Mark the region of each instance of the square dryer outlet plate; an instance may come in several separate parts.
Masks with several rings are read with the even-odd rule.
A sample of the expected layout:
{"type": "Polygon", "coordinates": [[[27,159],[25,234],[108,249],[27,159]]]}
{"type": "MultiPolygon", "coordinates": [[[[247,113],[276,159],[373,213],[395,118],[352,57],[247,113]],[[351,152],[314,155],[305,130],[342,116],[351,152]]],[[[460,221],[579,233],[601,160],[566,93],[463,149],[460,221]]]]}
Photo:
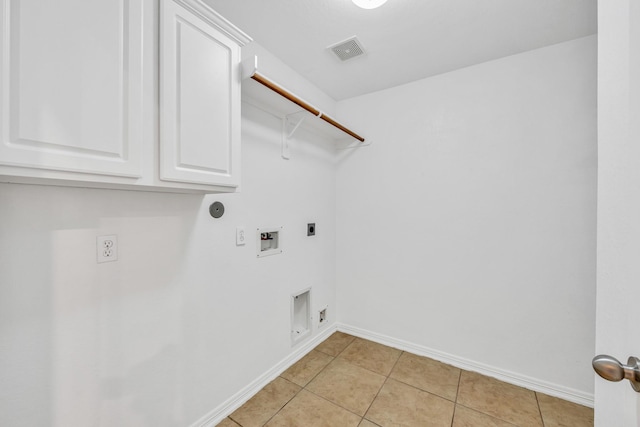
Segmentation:
{"type": "Polygon", "coordinates": [[[327,324],[327,312],[328,306],[325,306],[325,307],[318,311],[318,327],[321,327],[327,324]]]}

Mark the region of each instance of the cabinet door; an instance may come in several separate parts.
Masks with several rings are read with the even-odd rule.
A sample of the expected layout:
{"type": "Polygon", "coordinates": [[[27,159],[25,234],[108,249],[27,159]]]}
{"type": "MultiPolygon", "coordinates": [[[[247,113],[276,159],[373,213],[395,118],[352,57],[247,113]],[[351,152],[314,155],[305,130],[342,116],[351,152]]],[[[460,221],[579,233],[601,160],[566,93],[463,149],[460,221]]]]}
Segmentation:
{"type": "Polygon", "coordinates": [[[240,102],[239,45],[210,23],[174,0],[165,0],[161,3],[160,70],[160,149],[161,171],[160,176],[162,180],[236,187],[239,182],[240,102]]]}
{"type": "Polygon", "coordinates": [[[39,171],[50,170],[137,178],[141,174],[142,103],[142,34],[143,0],[0,0],[0,101],[0,165],[26,167],[34,177],[39,171]]]}

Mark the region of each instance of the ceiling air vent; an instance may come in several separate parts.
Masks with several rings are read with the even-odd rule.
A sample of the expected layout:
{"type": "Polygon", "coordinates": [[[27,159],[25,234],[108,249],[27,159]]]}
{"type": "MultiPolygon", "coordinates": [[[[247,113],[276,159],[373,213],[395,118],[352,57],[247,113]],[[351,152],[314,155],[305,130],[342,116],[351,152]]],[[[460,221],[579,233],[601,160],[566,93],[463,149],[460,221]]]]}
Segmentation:
{"type": "Polygon", "coordinates": [[[362,55],[365,53],[364,49],[359,41],[356,36],[350,38],[337,43],[328,47],[340,60],[345,61],[354,57],[362,55]]]}

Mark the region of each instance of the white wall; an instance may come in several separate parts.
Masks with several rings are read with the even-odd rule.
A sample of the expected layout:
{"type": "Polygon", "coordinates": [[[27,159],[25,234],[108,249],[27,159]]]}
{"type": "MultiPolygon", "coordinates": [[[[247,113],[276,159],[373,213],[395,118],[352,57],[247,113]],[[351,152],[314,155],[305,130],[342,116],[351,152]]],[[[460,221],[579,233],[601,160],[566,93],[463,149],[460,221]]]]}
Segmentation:
{"type": "Polygon", "coordinates": [[[586,398],[594,391],[590,363],[594,346],[596,157],[596,37],[592,36],[502,59],[341,102],[337,111],[373,142],[371,146],[345,153],[337,172],[337,255],[339,323],[397,339],[522,378],[586,398]]]}
{"type": "Polygon", "coordinates": [[[329,322],[335,320],[335,185],[334,158],[327,141],[303,131],[296,136],[290,162],[280,159],[280,120],[243,103],[242,193],[203,196],[0,184],[0,426],[71,425],[164,426],[189,425],[217,407],[290,354],[290,295],[312,285],[313,308],[329,305],[329,322]],[[257,227],[284,226],[284,254],[256,259],[255,231],[257,227]],[[96,264],[96,235],[117,234],[120,260],[114,263],[96,264]],[[226,205],[226,214],[218,220],[209,217],[208,206],[217,199],[226,205]],[[245,225],[250,240],[244,248],[235,246],[235,229],[245,225]],[[306,237],[306,223],[317,223],[316,237],[306,237]]]}

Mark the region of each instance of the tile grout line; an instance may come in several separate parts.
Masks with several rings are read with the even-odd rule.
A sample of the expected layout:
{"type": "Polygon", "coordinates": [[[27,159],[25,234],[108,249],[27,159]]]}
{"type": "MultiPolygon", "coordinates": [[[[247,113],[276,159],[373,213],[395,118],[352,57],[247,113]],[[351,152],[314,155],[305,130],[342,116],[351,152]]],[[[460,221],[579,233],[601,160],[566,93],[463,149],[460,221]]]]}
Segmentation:
{"type": "MultiPolygon", "coordinates": [[[[421,392],[431,395],[450,402],[454,404],[454,415],[455,413],[455,406],[457,402],[457,396],[461,377],[462,369],[460,372],[458,382],[458,387],[456,391],[456,396],[455,400],[451,400],[436,393],[429,391],[395,378],[392,378],[391,375],[402,357],[403,353],[412,354],[400,349],[400,354],[394,363],[391,369],[387,375],[383,375],[379,373],[353,363],[346,359],[342,359],[346,363],[351,365],[385,377],[385,381],[380,388],[369,406],[365,412],[365,414],[362,418],[371,422],[371,421],[365,418],[366,415],[382,389],[387,384],[389,379],[421,392]]],[[[332,402],[341,407],[342,406],[334,402],[332,402]]],[[[351,412],[348,408],[343,408],[351,412]]],[[[337,355],[335,359],[339,359],[337,355]]],[[[346,351],[346,346],[344,351],[346,351]]],[[[453,424],[453,417],[452,422],[453,424]]]]}
{"type": "MultiPolygon", "coordinates": [[[[386,376],[382,375],[378,373],[354,364],[349,361],[345,359],[341,358],[344,362],[350,365],[364,369],[368,371],[385,377],[385,381],[379,389],[371,403],[364,412],[364,414],[360,415],[345,407],[322,396],[317,394],[310,390],[306,388],[313,380],[309,381],[303,389],[312,394],[353,414],[361,418],[360,423],[363,419],[371,405],[388,379],[388,375],[386,376]]],[[[338,359],[341,354],[345,352],[347,348],[353,344],[357,340],[354,338],[350,343],[345,346],[343,350],[339,352],[336,356],[334,356],[332,361],[323,368],[314,378],[314,379],[323,371],[333,362],[338,359]]],[[[399,360],[399,356],[391,370],[391,372],[399,360]]]]}
{"type": "Polygon", "coordinates": [[[540,419],[542,423],[542,427],[546,426],[545,425],[545,423],[540,404],[538,397],[538,393],[534,391],[534,394],[536,399],[536,403],[538,407],[540,418],[540,419]]]}
{"type": "MultiPolygon", "coordinates": [[[[456,399],[456,404],[489,417],[493,418],[514,426],[514,427],[518,425],[506,419],[501,416],[491,414],[477,408],[463,404],[457,403],[456,399]]],[[[545,425],[538,399],[538,393],[532,390],[527,389],[519,386],[510,385],[524,391],[533,393],[536,400],[536,404],[538,409],[538,413],[540,417],[541,427],[545,427],[545,425]]],[[[468,372],[490,380],[500,382],[498,383],[503,383],[503,381],[481,374],[476,372],[465,370],[461,370],[461,374],[465,372],[468,372]]]]}
{"type": "Polygon", "coordinates": [[[240,426],[238,427],[243,427],[242,425],[234,420],[229,416],[228,416],[225,418],[219,423],[215,426],[222,424],[221,423],[228,419],[229,420],[235,425],[240,426]]]}
{"type": "Polygon", "coordinates": [[[461,382],[463,370],[461,369],[458,370],[460,371],[459,374],[458,383],[456,391],[456,396],[454,402],[457,406],[458,403],[458,400],[460,389],[461,382]]]}
{"type": "Polygon", "coordinates": [[[338,358],[336,357],[328,355],[331,357],[331,360],[314,375],[310,380],[306,382],[304,386],[300,386],[303,388],[301,389],[306,389],[308,385],[312,382],[332,363],[338,358]]]}
{"type": "Polygon", "coordinates": [[[389,376],[389,380],[390,379],[399,383],[417,390],[424,393],[434,396],[452,403],[456,404],[456,400],[453,400],[449,398],[443,396],[437,393],[432,391],[426,390],[420,387],[397,378],[393,378],[389,376]]]}
{"type": "Polygon", "coordinates": [[[341,354],[345,352],[347,348],[351,346],[356,340],[358,338],[354,337],[335,357],[336,358],[338,358],[341,354]]]}
{"type": "MultiPolygon", "coordinates": [[[[327,367],[333,363],[333,361],[337,359],[337,357],[331,355],[326,353],[321,353],[327,356],[331,357],[331,360],[325,365],[308,381],[303,385],[297,384],[290,380],[287,380],[287,381],[305,389],[306,389],[309,384],[314,380],[315,380],[317,376],[321,374],[327,367]]],[[[286,370],[281,374],[280,373],[279,377],[286,380],[286,378],[285,378],[281,375],[288,371],[286,370]]],[[[304,357],[301,359],[293,365],[291,365],[291,367],[295,366],[295,364],[299,363],[304,357]]],[[[306,357],[314,351],[315,351],[315,348],[308,353],[306,357]]]]}
{"type": "Polygon", "coordinates": [[[346,348],[350,346],[356,339],[356,337],[353,337],[353,339],[349,341],[349,342],[343,349],[338,352],[335,356],[319,349],[318,348],[319,346],[327,341],[332,337],[330,336],[324,341],[320,343],[315,347],[311,350],[316,350],[322,352],[322,353],[330,356],[336,358],[346,350],[346,348]]]}
{"type": "Polygon", "coordinates": [[[367,368],[363,367],[352,362],[346,359],[342,358],[339,359],[343,361],[346,363],[355,367],[357,367],[367,371],[384,377],[388,377],[388,375],[380,374],[380,373],[367,368]]]}
{"type": "MultiPolygon", "coordinates": [[[[393,347],[382,345],[385,347],[400,351],[400,355],[392,367],[391,371],[387,375],[377,372],[365,367],[359,365],[349,360],[344,358],[339,358],[349,364],[366,370],[372,373],[383,376],[388,377],[394,369],[400,358],[400,357],[405,351],[393,347]]],[[[357,337],[341,352],[340,352],[338,356],[335,356],[335,359],[338,359],[341,354],[357,339],[357,337]]],[[[370,340],[360,339],[366,341],[370,340]]]]}
{"type": "Polygon", "coordinates": [[[228,418],[233,422],[237,424],[241,427],[243,427],[242,424],[237,421],[230,416],[232,415],[230,415],[226,418],[228,418]]]}
{"type": "Polygon", "coordinates": [[[304,390],[311,394],[329,403],[347,411],[361,418],[361,420],[364,416],[358,414],[349,409],[344,407],[339,404],[328,399],[310,390],[304,390]]]}
{"type": "Polygon", "coordinates": [[[382,427],[381,425],[374,422],[370,420],[363,417],[361,421],[362,424],[362,421],[366,421],[371,424],[377,427],[382,427]]]}
{"type": "Polygon", "coordinates": [[[385,380],[373,399],[367,408],[364,413],[363,418],[364,420],[366,415],[375,401],[378,397],[381,391],[387,383],[389,379],[391,374],[398,363],[400,359],[405,352],[403,351],[402,350],[388,374],[385,376],[385,380]]]}
{"type": "Polygon", "coordinates": [[[261,426],[265,426],[267,424],[277,415],[301,392],[304,388],[299,386],[291,381],[288,380],[280,376],[276,378],[280,378],[286,381],[299,387],[301,388],[277,410],[275,414],[274,414],[261,426]]]}
{"type": "MultiPolygon", "coordinates": [[[[386,375],[366,368],[341,357],[347,350],[360,339],[354,336],[335,356],[316,348],[327,340],[314,347],[309,353],[316,351],[330,358],[329,362],[325,365],[302,386],[286,378],[282,377],[282,373],[277,377],[300,388],[292,396],[283,403],[278,410],[261,425],[264,426],[270,422],[300,394],[303,390],[324,401],[359,417],[360,421],[358,425],[365,420],[379,427],[376,423],[367,419],[366,416],[379,396],[382,390],[388,383],[390,379],[417,390],[454,403],[453,413],[450,426],[453,427],[457,412],[458,406],[463,407],[467,409],[500,421],[505,422],[516,427],[516,424],[491,415],[463,404],[458,403],[460,395],[462,379],[462,374],[467,371],[459,369],[459,375],[455,397],[453,401],[437,394],[397,379],[391,376],[405,353],[410,354],[414,354],[398,349],[400,353],[386,375]],[[367,407],[361,415],[348,408],[342,406],[342,403],[334,402],[306,388],[315,380],[333,363],[339,359],[346,364],[359,368],[383,377],[384,381],[367,407]]],[[[540,403],[539,393],[533,391],[535,398],[542,427],[546,426],[540,403]]],[[[239,427],[244,426],[229,415],[226,418],[239,427]]],[[[370,340],[361,339],[365,342],[370,340]]],[[[393,349],[395,347],[385,346],[393,349]]]]}
{"type": "MultiPolygon", "coordinates": [[[[431,390],[428,390],[416,385],[395,377],[392,378],[391,375],[396,366],[399,362],[403,354],[413,355],[413,353],[401,351],[401,355],[396,362],[388,376],[391,379],[397,382],[417,390],[450,402],[457,404],[457,398],[460,384],[461,380],[461,374],[463,370],[459,368],[455,368],[459,371],[458,383],[456,389],[456,395],[453,399],[449,398],[431,390]]],[[[446,366],[451,366],[450,364],[446,366]]]]}
{"type": "Polygon", "coordinates": [[[454,408],[452,417],[450,426],[453,427],[456,413],[457,408],[457,404],[454,404],[454,408]]]}
{"type": "MultiPolygon", "coordinates": [[[[334,361],[337,359],[338,355],[342,353],[356,339],[354,338],[350,343],[346,345],[344,349],[335,356],[329,354],[320,350],[317,350],[322,353],[331,357],[333,359],[326,365],[310,380],[303,386],[300,386],[292,381],[288,380],[280,375],[278,377],[295,385],[301,388],[273,415],[263,424],[263,426],[267,424],[277,415],[296,397],[304,390],[330,403],[336,404],[318,395],[307,389],[307,386],[322,372],[334,361]]],[[[353,412],[339,405],[335,405],[352,413],[353,412]]],[[[317,346],[316,345],[309,353],[312,351],[316,351],[317,346]]],[[[359,416],[359,415],[354,413],[355,415],[359,416]]]]}
{"type": "Polygon", "coordinates": [[[501,418],[484,412],[480,410],[466,405],[460,404],[459,403],[455,406],[459,406],[478,413],[488,417],[510,425],[514,427],[520,427],[516,424],[515,424],[510,421],[505,420],[501,418]]]}
{"type": "Polygon", "coordinates": [[[459,369],[459,375],[458,382],[456,390],[456,394],[454,402],[454,410],[451,422],[451,427],[453,427],[453,425],[455,418],[456,412],[458,405],[458,398],[460,390],[460,387],[463,369],[459,369]]]}

